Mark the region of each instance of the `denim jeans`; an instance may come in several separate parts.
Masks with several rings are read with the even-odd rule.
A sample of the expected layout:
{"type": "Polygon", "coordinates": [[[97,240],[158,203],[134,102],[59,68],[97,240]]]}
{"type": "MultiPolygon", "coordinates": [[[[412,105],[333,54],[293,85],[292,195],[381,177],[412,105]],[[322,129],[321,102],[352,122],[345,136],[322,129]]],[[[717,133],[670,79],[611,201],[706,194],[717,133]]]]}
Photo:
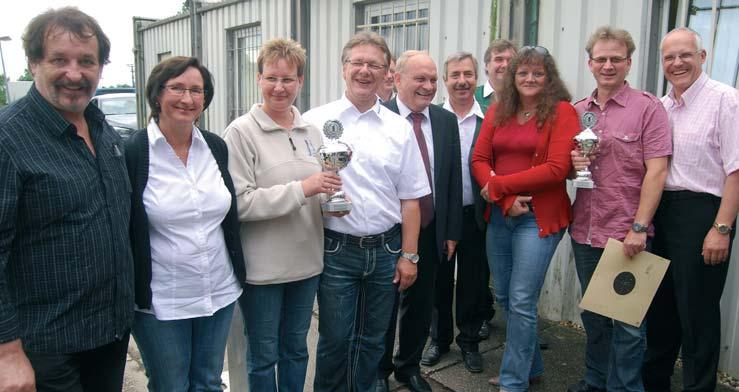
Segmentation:
{"type": "Polygon", "coordinates": [[[487,233],[487,244],[488,260],[493,277],[496,300],[507,316],[506,335],[506,343],[500,371],[500,387],[511,392],[528,390],[529,378],[541,375],[544,371],[542,358],[537,340],[537,306],[540,293],[552,256],[563,234],[564,229],[543,238],[538,237],[539,229],[532,212],[516,217],[504,217],[499,207],[493,206],[487,233]]]}
{"type": "Polygon", "coordinates": [[[342,391],[361,392],[374,391],[379,362],[384,352],[384,336],[389,324],[397,286],[392,282],[401,248],[400,234],[388,242],[376,248],[360,248],[332,238],[324,237],[324,268],[318,291],[319,317],[319,331],[314,388],[316,392],[337,392],[342,391]]]}
{"type": "Polygon", "coordinates": [[[319,275],[307,279],[280,284],[258,285],[247,284],[244,293],[240,299],[240,304],[244,318],[244,330],[247,340],[246,361],[249,387],[250,391],[277,392],[303,391],[308,362],[308,353],[306,339],[310,324],[313,304],[318,286],[319,275]]]}
{"type": "MultiPolygon", "coordinates": [[[[586,368],[585,381],[592,386],[614,392],[631,391],[644,391],[641,376],[641,367],[646,347],[646,322],[641,324],[639,328],[587,311],[583,311],[581,316],[587,336],[586,353],[586,368]]],[[[572,240],[572,244],[577,272],[583,294],[587,288],[600,258],[603,252],[603,248],[595,248],[588,245],[578,243],[572,240]]]]}
{"type": "Polygon", "coordinates": [[[225,348],[234,308],[234,302],[209,316],[178,320],[162,321],[156,319],[154,315],[136,311],[132,331],[142,357],[148,378],[148,391],[153,392],[192,392],[221,391],[221,375],[223,368],[225,348]]]}

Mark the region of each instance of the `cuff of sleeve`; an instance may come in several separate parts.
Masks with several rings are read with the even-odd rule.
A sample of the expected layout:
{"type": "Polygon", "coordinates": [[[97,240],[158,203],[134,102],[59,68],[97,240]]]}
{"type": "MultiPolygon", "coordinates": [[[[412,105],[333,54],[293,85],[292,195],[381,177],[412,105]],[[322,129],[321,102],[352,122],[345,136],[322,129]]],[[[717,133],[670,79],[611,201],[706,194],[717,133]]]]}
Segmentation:
{"type": "Polygon", "coordinates": [[[0,321],[0,344],[9,342],[20,338],[18,328],[17,321],[14,315],[7,318],[0,321]]]}
{"type": "Polygon", "coordinates": [[[296,199],[301,206],[306,204],[307,200],[303,191],[301,182],[299,181],[295,181],[293,182],[292,182],[291,186],[296,197],[296,199]]]}

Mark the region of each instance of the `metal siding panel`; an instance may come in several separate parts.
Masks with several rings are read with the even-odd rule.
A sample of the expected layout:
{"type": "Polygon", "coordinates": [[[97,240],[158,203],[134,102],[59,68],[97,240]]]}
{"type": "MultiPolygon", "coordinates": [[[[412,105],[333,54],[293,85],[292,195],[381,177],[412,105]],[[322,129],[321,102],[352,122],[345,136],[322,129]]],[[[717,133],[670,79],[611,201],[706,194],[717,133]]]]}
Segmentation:
{"type": "Polygon", "coordinates": [[[720,360],[719,369],[726,372],[734,377],[739,377],[739,264],[739,236],[736,236],[733,245],[732,253],[729,263],[729,269],[721,304],[722,322],[721,356],[720,360]]]}

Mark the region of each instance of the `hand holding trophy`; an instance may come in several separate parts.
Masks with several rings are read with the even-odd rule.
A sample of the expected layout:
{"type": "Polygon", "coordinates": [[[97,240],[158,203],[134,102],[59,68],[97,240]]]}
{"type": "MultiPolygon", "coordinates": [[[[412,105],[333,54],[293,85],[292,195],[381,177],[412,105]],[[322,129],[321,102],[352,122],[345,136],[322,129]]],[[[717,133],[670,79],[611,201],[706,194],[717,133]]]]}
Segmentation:
{"type": "MultiPolygon", "coordinates": [[[[582,116],[581,121],[585,129],[577,135],[574,139],[583,157],[589,157],[597,148],[599,140],[598,136],[594,133],[591,127],[595,125],[597,121],[596,115],[591,112],[585,112],[582,116]]],[[[574,186],[577,188],[593,189],[595,185],[592,179],[592,174],[586,166],[583,170],[579,170],[576,172],[577,176],[573,181],[574,186]]]]}
{"type": "MultiPolygon", "coordinates": [[[[316,155],[319,162],[325,171],[332,171],[337,173],[348,165],[352,156],[352,148],[346,143],[338,140],[343,132],[343,125],[337,120],[327,120],[323,127],[324,134],[329,141],[317,149],[316,155]]],[[[352,204],[345,196],[344,192],[340,190],[331,195],[328,200],[321,205],[323,212],[347,212],[351,210],[352,204]]]]}

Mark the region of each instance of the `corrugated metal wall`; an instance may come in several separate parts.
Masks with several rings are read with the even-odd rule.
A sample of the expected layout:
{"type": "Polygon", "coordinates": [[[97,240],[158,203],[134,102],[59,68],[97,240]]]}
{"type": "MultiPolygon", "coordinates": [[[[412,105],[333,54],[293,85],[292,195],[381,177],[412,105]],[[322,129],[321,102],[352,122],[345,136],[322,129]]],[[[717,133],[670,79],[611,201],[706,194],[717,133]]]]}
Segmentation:
{"type": "MultiPolygon", "coordinates": [[[[311,65],[310,105],[314,107],[336,99],[344,92],[344,82],[341,76],[340,56],[343,45],[354,34],[355,4],[363,1],[349,2],[345,0],[321,0],[311,2],[311,51],[309,60],[311,65]]],[[[429,52],[437,64],[441,76],[443,63],[447,56],[459,50],[471,51],[482,63],[482,56],[489,42],[489,29],[492,0],[471,0],[457,1],[429,0],[429,25],[430,29],[429,52]]],[[[440,77],[436,101],[440,102],[447,96],[440,77]]],[[[479,83],[484,82],[484,71],[481,64],[479,83]]]]}
{"type": "Polygon", "coordinates": [[[290,0],[254,0],[234,2],[228,5],[203,10],[201,14],[203,33],[202,42],[203,60],[207,67],[213,72],[216,94],[208,110],[208,128],[214,132],[221,133],[228,124],[228,99],[229,83],[234,83],[229,78],[227,44],[227,30],[238,27],[259,24],[261,28],[262,42],[279,37],[290,37],[290,25],[291,17],[290,0]]]}

